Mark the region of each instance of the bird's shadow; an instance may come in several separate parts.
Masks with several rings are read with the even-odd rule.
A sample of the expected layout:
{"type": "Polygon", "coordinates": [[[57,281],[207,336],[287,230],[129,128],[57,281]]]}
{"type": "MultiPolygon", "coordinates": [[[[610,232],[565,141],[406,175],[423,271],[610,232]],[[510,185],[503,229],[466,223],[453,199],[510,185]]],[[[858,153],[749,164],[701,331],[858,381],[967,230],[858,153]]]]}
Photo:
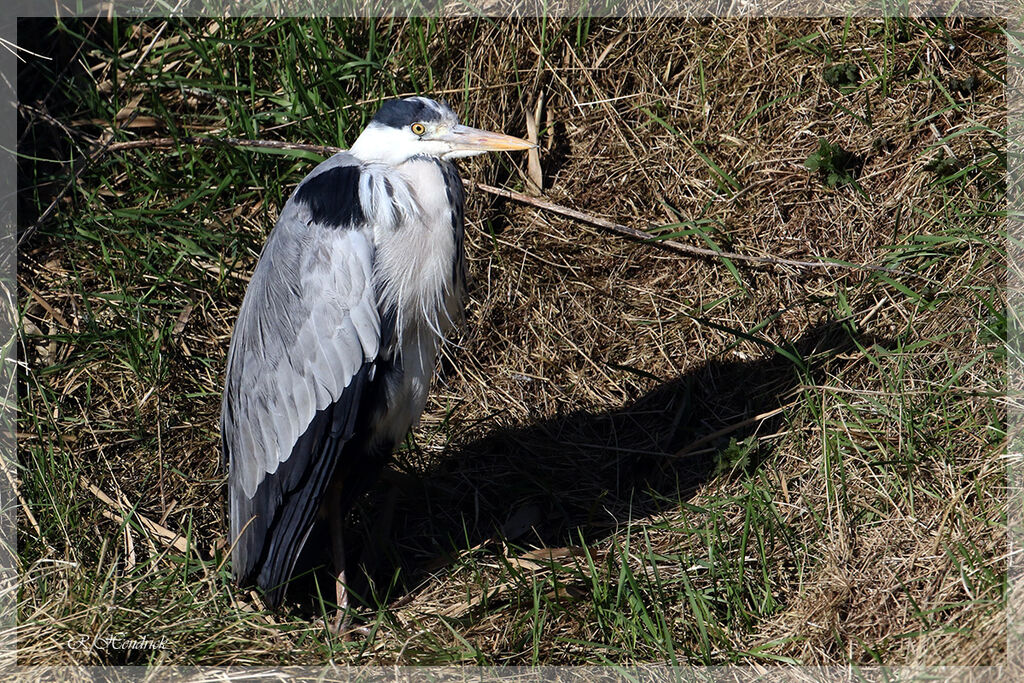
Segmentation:
{"type": "MultiPolygon", "coordinates": [[[[753,420],[786,404],[802,382],[814,381],[846,351],[887,342],[854,335],[844,323],[829,322],[811,329],[794,342],[759,360],[713,360],[660,384],[636,400],[613,410],[595,411],[581,410],[530,424],[495,426],[477,437],[452,440],[439,463],[423,470],[414,466],[414,453],[399,453],[394,470],[364,498],[350,520],[346,543],[350,563],[362,569],[349,575],[353,591],[367,605],[393,604],[434,572],[441,571],[463,550],[499,542],[550,548],[602,540],[631,519],[643,518],[689,498],[702,483],[739,467],[754,468],[771,454],[770,441],[749,438],[778,431],[783,412],[753,420]],[[378,521],[393,516],[389,525],[378,521]]],[[[330,585],[327,570],[317,577],[320,586],[330,585]]]]}

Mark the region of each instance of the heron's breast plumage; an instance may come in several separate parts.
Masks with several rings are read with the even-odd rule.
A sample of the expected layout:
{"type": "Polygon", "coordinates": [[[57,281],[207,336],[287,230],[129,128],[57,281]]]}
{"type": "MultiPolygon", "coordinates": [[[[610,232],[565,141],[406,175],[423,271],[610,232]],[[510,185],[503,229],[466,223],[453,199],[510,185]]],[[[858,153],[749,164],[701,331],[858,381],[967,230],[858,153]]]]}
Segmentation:
{"type": "Polygon", "coordinates": [[[441,161],[415,158],[391,170],[385,178],[392,191],[391,204],[398,220],[374,222],[374,240],[376,251],[374,271],[382,311],[396,315],[396,333],[400,338],[416,328],[425,326],[439,337],[449,329],[460,303],[462,276],[453,265],[460,260],[461,240],[461,187],[457,194],[457,203],[449,186],[452,179],[441,161]]]}
{"type": "Polygon", "coordinates": [[[381,340],[381,361],[389,366],[387,411],[378,423],[379,441],[400,441],[411,426],[417,422],[425,403],[439,348],[444,336],[461,316],[464,279],[462,264],[462,185],[452,165],[434,159],[414,158],[396,167],[382,167],[378,176],[372,164],[368,169],[366,185],[376,194],[363,202],[364,211],[376,213],[381,219],[373,221],[375,253],[374,278],[381,317],[392,321],[393,337],[381,340]]]}

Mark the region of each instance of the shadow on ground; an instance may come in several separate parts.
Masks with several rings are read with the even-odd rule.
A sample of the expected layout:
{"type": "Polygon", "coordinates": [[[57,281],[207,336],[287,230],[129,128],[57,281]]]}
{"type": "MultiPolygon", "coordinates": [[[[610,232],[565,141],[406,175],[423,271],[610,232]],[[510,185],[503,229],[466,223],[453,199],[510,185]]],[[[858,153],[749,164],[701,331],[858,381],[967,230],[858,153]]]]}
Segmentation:
{"type": "MultiPolygon", "coordinates": [[[[350,560],[363,569],[350,579],[355,592],[366,597],[369,579],[377,588],[370,604],[393,603],[433,572],[444,569],[462,549],[509,542],[521,547],[560,547],[600,541],[624,524],[686,501],[704,482],[736,467],[737,443],[752,436],[771,434],[782,428],[782,412],[765,419],[752,419],[786,405],[802,381],[815,381],[837,355],[855,349],[855,342],[843,324],[829,323],[813,328],[782,352],[754,361],[713,361],[667,381],[627,406],[603,412],[580,411],[530,424],[495,428],[478,438],[452,444],[446,457],[435,469],[415,474],[396,474],[374,488],[350,520],[346,543],[350,560]],[[392,523],[381,523],[391,506],[394,510],[392,523]]],[[[762,444],[746,451],[740,467],[754,468],[771,455],[771,447],[762,444]]],[[[331,585],[325,571],[318,579],[321,586],[331,585]]],[[[857,339],[867,347],[877,340],[857,339]]]]}

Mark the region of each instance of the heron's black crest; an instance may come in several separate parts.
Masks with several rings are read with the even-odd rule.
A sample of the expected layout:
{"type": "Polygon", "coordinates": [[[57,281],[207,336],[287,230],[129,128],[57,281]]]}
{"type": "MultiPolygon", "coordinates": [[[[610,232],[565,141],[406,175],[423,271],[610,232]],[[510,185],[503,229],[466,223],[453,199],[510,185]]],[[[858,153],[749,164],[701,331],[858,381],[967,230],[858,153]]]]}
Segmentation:
{"type": "Polygon", "coordinates": [[[342,166],[329,169],[310,178],[301,184],[295,195],[296,201],[307,204],[313,221],[331,227],[351,226],[362,223],[364,219],[359,197],[359,182],[360,172],[358,166],[342,166]]]}
{"type": "Polygon", "coordinates": [[[416,97],[417,98],[397,99],[389,100],[384,102],[374,117],[373,122],[395,128],[401,128],[416,122],[439,120],[443,118],[443,112],[428,100],[416,97]]]}

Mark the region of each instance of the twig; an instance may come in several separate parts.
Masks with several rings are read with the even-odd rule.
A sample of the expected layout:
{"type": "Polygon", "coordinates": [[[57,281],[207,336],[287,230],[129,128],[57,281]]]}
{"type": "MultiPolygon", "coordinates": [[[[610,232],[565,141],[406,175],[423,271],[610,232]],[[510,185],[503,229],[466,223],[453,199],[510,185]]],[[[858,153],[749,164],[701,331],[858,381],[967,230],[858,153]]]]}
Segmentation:
{"type": "Polygon", "coordinates": [[[342,148],[327,146],[285,142],[269,140],[252,140],[229,137],[223,138],[192,136],[186,136],[177,138],[167,137],[118,142],[108,146],[106,152],[113,152],[131,149],[162,147],[172,147],[184,145],[222,147],[224,146],[305,151],[328,156],[344,150],[342,148]]]}
{"type": "MultiPolygon", "coordinates": [[[[79,64],[78,57],[85,45],[90,44],[91,39],[101,18],[97,16],[90,26],[84,38],[76,42],[76,46],[74,54],[65,62],[56,78],[53,79],[49,89],[46,94],[41,100],[37,100],[37,104],[44,109],[59,85],[65,81],[64,77],[71,66],[79,64]]],[[[17,149],[21,149],[22,144],[26,138],[32,131],[31,126],[26,126],[18,140],[17,149]]]]}
{"type": "MultiPolygon", "coordinates": [[[[173,547],[183,553],[187,553],[189,547],[182,534],[174,532],[142,515],[138,510],[131,510],[133,514],[143,528],[161,539],[164,543],[173,547]]],[[[115,510],[122,512],[124,508],[83,476],[80,480],[80,484],[91,492],[95,497],[115,510]]],[[[103,515],[119,523],[126,523],[126,518],[114,511],[102,511],[103,515]]]]}
{"type": "MultiPolygon", "coordinates": [[[[82,174],[105,154],[113,139],[112,134],[100,149],[90,156],[86,161],[70,179],[61,192],[57,195],[39,218],[18,237],[18,247],[24,243],[55,210],[60,201],[69,193],[82,174]]],[[[164,21],[158,30],[154,38],[130,70],[123,81],[128,82],[134,75],[153,48],[159,38],[168,25],[168,21],[164,21]]],[[[128,128],[138,115],[140,110],[135,110],[121,126],[123,128],[128,128]]]]}
{"type": "MultiPolygon", "coordinates": [[[[32,117],[36,117],[55,127],[60,129],[74,144],[81,152],[81,148],[75,140],[77,138],[84,138],[88,139],[81,131],[68,127],[62,122],[56,119],[43,109],[20,103],[17,106],[18,111],[24,118],[28,119],[32,117]]],[[[30,130],[31,126],[26,126],[26,135],[30,130]]]]}
{"type": "Polygon", "coordinates": [[[510,190],[502,189],[475,182],[476,187],[488,193],[500,196],[550,212],[577,220],[644,243],[695,256],[728,259],[763,264],[782,265],[805,269],[820,268],[845,268],[857,270],[865,270],[928,279],[918,274],[882,266],[866,265],[827,261],[803,261],[771,256],[754,256],[693,246],[670,240],[660,240],[641,230],[540,199],[510,190]]]}
{"type": "Polygon", "coordinates": [[[762,422],[781,413],[796,404],[796,400],[780,407],[727,426],[703,437],[689,444],[675,453],[673,458],[681,458],[694,453],[696,449],[725,435],[732,433],[749,425],[762,422]]]}

